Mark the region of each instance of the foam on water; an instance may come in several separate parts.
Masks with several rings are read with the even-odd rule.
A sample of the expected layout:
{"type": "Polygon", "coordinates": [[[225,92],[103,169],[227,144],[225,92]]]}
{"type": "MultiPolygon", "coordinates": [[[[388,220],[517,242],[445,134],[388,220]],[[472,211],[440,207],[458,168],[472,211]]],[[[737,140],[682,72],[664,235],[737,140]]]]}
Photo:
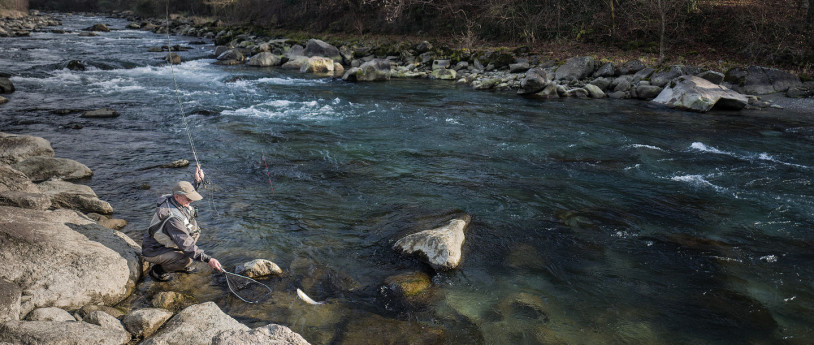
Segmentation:
{"type": "Polygon", "coordinates": [[[713,184],[706,179],[706,176],[700,175],[681,175],[677,176],[674,176],[670,178],[673,181],[681,182],[689,184],[696,187],[709,187],[719,192],[722,192],[726,190],[726,188],[713,184]]]}
{"type": "Polygon", "coordinates": [[[633,144],[625,146],[627,147],[636,148],[640,148],[653,150],[660,151],[665,151],[665,150],[659,147],[651,145],[641,144],[633,144]]]}

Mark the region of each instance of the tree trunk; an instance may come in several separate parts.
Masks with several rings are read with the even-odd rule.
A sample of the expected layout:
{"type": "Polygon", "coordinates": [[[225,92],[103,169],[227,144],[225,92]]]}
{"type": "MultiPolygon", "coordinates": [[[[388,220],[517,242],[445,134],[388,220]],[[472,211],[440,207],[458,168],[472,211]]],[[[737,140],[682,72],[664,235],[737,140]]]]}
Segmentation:
{"type": "Polygon", "coordinates": [[[806,20],[807,26],[810,31],[814,28],[814,0],[808,0],[808,12],[806,20]]]}
{"type": "MultiPolygon", "coordinates": [[[[666,18],[665,10],[663,6],[663,0],[658,0],[657,3],[660,16],[661,27],[660,28],[659,56],[659,60],[658,65],[662,65],[664,61],[665,40],[666,18]]],[[[810,1],[814,1],[814,0],[810,0],[810,1]]]]}

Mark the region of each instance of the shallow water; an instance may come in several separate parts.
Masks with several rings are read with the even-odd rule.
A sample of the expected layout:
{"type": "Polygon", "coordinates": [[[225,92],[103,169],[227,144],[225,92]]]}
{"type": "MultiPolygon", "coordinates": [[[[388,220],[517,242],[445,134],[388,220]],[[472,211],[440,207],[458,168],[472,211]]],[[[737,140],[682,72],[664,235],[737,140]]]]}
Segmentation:
{"type": "MultiPolygon", "coordinates": [[[[173,69],[161,63],[162,53],[147,53],[148,48],[167,44],[164,36],[124,28],[127,22],[117,19],[64,16],[64,27],[75,31],[101,21],[118,30],[95,37],[35,32],[28,38],[0,38],[0,64],[18,88],[0,108],[0,131],[42,136],[50,140],[58,156],[82,161],[96,173],[87,183],[129,223],[123,231],[139,243],[157,196],[167,192],[176,180],[190,178],[191,169],[150,168],[182,158],[194,161],[173,86],[174,73],[196,152],[211,182],[199,204],[204,233],[199,245],[229,267],[258,257],[273,260],[286,271],[286,276],[265,281],[275,289],[270,299],[252,306],[230,296],[223,276],[202,274],[182,277],[167,287],[148,282],[140,288],[148,295],[163,289],[181,290],[201,301],[214,301],[231,315],[252,326],[281,322],[315,343],[438,343],[533,344],[556,343],[808,343],[814,323],[812,245],[814,118],[782,111],[700,114],[667,110],[636,101],[602,100],[532,101],[506,93],[479,92],[447,82],[397,79],[387,83],[351,84],[277,69],[213,66],[211,43],[180,54],[185,62],[173,69]],[[401,258],[390,247],[401,235],[442,225],[461,211],[471,215],[460,269],[435,275],[417,260],[401,258]],[[416,271],[432,273],[433,289],[424,304],[404,307],[382,298],[378,288],[389,275],[416,271]],[[84,110],[110,106],[123,114],[115,119],[82,119],[77,112],[59,116],[56,110],[84,110]],[[297,287],[328,305],[311,307],[295,299],[297,287]],[[87,71],[71,71],[64,68],[73,58],[89,65],[87,71]]],[[[171,37],[171,44],[186,44],[199,38],[171,37]]]]}

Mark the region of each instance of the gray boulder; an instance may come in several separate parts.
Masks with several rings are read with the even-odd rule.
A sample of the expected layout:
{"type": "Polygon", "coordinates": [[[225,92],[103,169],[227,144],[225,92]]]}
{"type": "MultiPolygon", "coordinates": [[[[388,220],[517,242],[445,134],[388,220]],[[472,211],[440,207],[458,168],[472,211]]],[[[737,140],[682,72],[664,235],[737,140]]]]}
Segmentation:
{"type": "Polygon", "coordinates": [[[530,67],[529,63],[527,61],[523,61],[517,63],[509,64],[509,69],[510,73],[522,73],[528,71],[530,67]]]}
{"type": "Polygon", "coordinates": [[[32,181],[37,182],[44,181],[52,178],[56,178],[66,180],[75,180],[90,177],[94,174],[88,167],[83,164],[73,160],[64,158],[42,157],[32,157],[11,166],[29,177],[32,181]]]}
{"type": "Polygon", "coordinates": [[[590,84],[594,85],[600,88],[603,92],[607,90],[608,90],[609,87],[612,81],[611,79],[603,77],[598,77],[590,82],[590,84]]]}
{"type": "Polygon", "coordinates": [[[714,84],[720,84],[724,81],[725,75],[722,73],[714,71],[708,70],[710,71],[705,71],[698,74],[697,75],[697,76],[707,80],[714,84]]]}
{"type": "Polygon", "coordinates": [[[602,65],[595,73],[594,71],[593,77],[599,78],[602,77],[612,77],[616,74],[616,70],[613,64],[614,63],[609,62],[602,65]]]}
{"type": "Polygon", "coordinates": [[[459,219],[452,219],[448,225],[434,229],[426,230],[403,237],[396,242],[393,247],[396,250],[406,254],[417,254],[426,260],[431,266],[437,270],[447,270],[456,268],[460,263],[462,251],[462,246],[465,239],[464,230],[471,220],[470,216],[466,215],[459,219]]]}
{"type": "Polygon", "coordinates": [[[584,88],[573,88],[566,91],[566,97],[572,97],[576,98],[585,99],[590,98],[590,94],[588,90],[584,88]]]}
{"type": "Polygon", "coordinates": [[[249,328],[222,312],[220,308],[213,302],[206,302],[208,303],[199,304],[188,307],[173,317],[156,333],[141,343],[141,345],[207,345],[212,344],[214,337],[222,332],[233,331],[249,331],[249,328]]]}
{"type": "Polygon", "coordinates": [[[434,60],[432,63],[432,70],[442,69],[446,69],[450,68],[451,62],[450,60],[434,60]]]}
{"type": "Polygon", "coordinates": [[[233,65],[242,64],[245,60],[245,56],[241,50],[236,48],[234,48],[225,51],[217,56],[217,61],[214,63],[221,65],[233,65]]]}
{"type": "Polygon", "coordinates": [[[89,27],[82,30],[87,31],[92,31],[105,32],[109,32],[110,30],[105,24],[99,23],[89,27]]]}
{"type": "Polygon", "coordinates": [[[8,164],[14,164],[35,156],[54,157],[54,152],[49,142],[43,138],[25,135],[17,135],[0,133],[0,162],[8,164]]]}
{"type": "MultiPolygon", "coordinates": [[[[656,71],[652,68],[646,67],[642,69],[633,74],[632,78],[630,80],[634,83],[644,80],[650,77],[656,71]]],[[[628,76],[624,76],[622,77],[626,77],[628,76]]]]}
{"type": "Polygon", "coordinates": [[[748,104],[748,99],[743,95],[725,87],[720,85],[716,85],[702,78],[694,76],[681,76],[672,83],[659,94],[652,102],[665,105],[672,108],[702,112],[710,111],[715,105],[722,109],[741,110],[748,104]]]}
{"type": "Polygon", "coordinates": [[[0,342],[7,342],[15,344],[40,345],[70,345],[83,344],[106,345],[120,345],[127,344],[130,340],[130,334],[124,331],[111,328],[104,328],[100,326],[84,322],[33,321],[11,321],[0,324],[0,342]]]}
{"type": "Polygon", "coordinates": [[[363,64],[357,68],[352,68],[345,73],[342,78],[343,80],[352,82],[357,81],[383,81],[390,80],[391,76],[390,62],[382,59],[374,59],[363,64]]]}
{"type": "Polygon", "coordinates": [[[235,269],[235,273],[247,276],[253,278],[274,275],[281,275],[283,272],[279,266],[269,260],[261,259],[257,259],[238,265],[235,269]]]}
{"type": "Polygon", "coordinates": [[[282,325],[272,324],[264,326],[249,330],[240,330],[226,331],[219,334],[212,340],[212,345],[238,345],[249,344],[290,345],[310,345],[301,335],[282,325]]]}
{"type": "MultiPolygon", "coordinates": [[[[106,108],[99,109],[88,111],[83,112],[81,117],[86,118],[114,118],[119,116],[120,114],[116,111],[112,109],[106,108]]],[[[178,62],[180,64],[180,57],[178,62]]]]}
{"type": "Polygon", "coordinates": [[[597,62],[592,56],[580,56],[568,59],[565,63],[556,70],[555,75],[556,80],[574,81],[583,79],[591,75],[596,69],[597,62]]]}
{"type": "Polygon", "coordinates": [[[21,305],[21,315],[40,307],[57,307],[69,310],[78,309],[87,304],[116,304],[128,296],[133,290],[141,274],[140,247],[123,233],[101,227],[90,219],[68,210],[40,211],[0,206],[0,254],[6,266],[0,272],[0,277],[17,284],[26,296],[21,305]],[[42,253],[42,255],[31,255],[31,253],[42,253]]]}
{"type": "Polygon", "coordinates": [[[613,80],[609,86],[609,90],[613,90],[615,92],[625,92],[630,90],[632,86],[632,77],[628,75],[623,75],[613,80]]]}
{"type": "Polygon", "coordinates": [[[144,308],[134,310],[124,316],[123,320],[124,326],[129,332],[138,337],[149,337],[155,333],[165,322],[173,316],[172,312],[165,309],[157,308],[144,308]]]}
{"type": "Polygon", "coordinates": [[[42,193],[48,196],[53,206],[81,211],[86,213],[113,214],[113,207],[108,203],[99,199],[93,190],[88,186],[57,180],[48,180],[37,185],[42,193]]]}
{"type": "Polygon", "coordinates": [[[90,312],[82,321],[92,324],[100,326],[104,328],[110,328],[122,331],[127,333],[127,331],[119,320],[115,317],[101,310],[90,312]]]}
{"type": "Polygon", "coordinates": [[[52,307],[48,307],[44,308],[38,308],[32,311],[27,315],[26,314],[25,320],[32,321],[58,321],[56,322],[76,321],[76,319],[68,312],[60,308],[52,307]]]}
{"type": "Polygon", "coordinates": [[[620,67],[618,71],[620,75],[632,74],[637,72],[647,67],[643,62],[637,59],[635,60],[631,60],[627,62],[620,67]]]}
{"type": "Polygon", "coordinates": [[[5,93],[12,93],[16,90],[13,84],[10,80],[9,78],[4,77],[0,77],[0,94],[5,93]]]}
{"type": "Polygon", "coordinates": [[[302,54],[308,57],[312,57],[316,56],[328,58],[336,62],[342,62],[342,57],[340,53],[339,49],[332,45],[320,40],[316,39],[310,39],[306,44],[306,45],[302,54]]]}
{"type": "Polygon", "coordinates": [[[539,92],[534,94],[535,97],[543,99],[548,99],[559,98],[559,94],[557,85],[552,83],[539,92]]]}
{"type": "Polygon", "coordinates": [[[517,94],[532,94],[537,93],[541,91],[547,86],[549,82],[546,73],[541,69],[537,68],[533,68],[528,70],[525,74],[525,76],[521,82],[520,87],[517,94]]]}
{"type": "Polygon", "coordinates": [[[262,52],[251,57],[248,63],[249,65],[254,66],[266,67],[271,66],[277,66],[281,64],[283,60],[279,56],[269,52],[262,52]]]}
{"type": "Polygon", "coordinates": [[[20,320],[21,300],[22,291],[18,285],[3,278],[0,278],[0,323],[8,321],[16,321],[20,320]]]}
{"type": "Polygon", "coordinates": [[[636,96],[638,99],[651,100],[658,96],[662,92],[663,88],[658,86],[652,85],[640,85],[636,87],[636,96]]]}
{"type": "Polygon", "coordinates": [[[662,87],[666,85],[672,80],[684,74],[683,70],[683,66],[679,66],[671,66],[669,69],[657,72],[656,72],[651,76],[650,81],[651,85],[662,87]]]}
{"type": "Polygon", "coordinates": [[[778,92],[786,92],[789,88],[803,85],[798,76],[783,71],[770,68],[756,66],[752,66],[745,69],[741,68],[735,68],[726,72],[725,81],[731,83],[736,91],[752,95],[763,95],[778,92]]]}
{"type": "Polygon", "coordinates": [[[290,60],[298,57],[302,57],[305,56],[305,48],[299,45],[294,45],[287,49],[286,49],[283,55],[289,59],[290,60]]]}

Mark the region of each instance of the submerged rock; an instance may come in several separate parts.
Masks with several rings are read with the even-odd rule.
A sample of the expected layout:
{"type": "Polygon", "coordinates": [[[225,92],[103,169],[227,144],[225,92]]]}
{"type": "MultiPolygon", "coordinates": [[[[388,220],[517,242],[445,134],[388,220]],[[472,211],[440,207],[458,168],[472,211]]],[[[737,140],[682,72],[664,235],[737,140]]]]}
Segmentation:
{"type": "Polygon", "coordinates": [[[453,219],[445,226],[412,234],[405,237],[399,240],[394,244],[393,248],[407,254],[418,254],[423,258],[434,268],[438,270],[447,270],[456,268],[460,264],[461,258],[462,246],[465,239],[464,230],[469,223],[471,218],[467,215],[459,219],[453,219]]]}
{"type": "Polygon", "coordinates": [[[251,278],[254,278],[272,275],[281,275],[283,272],[279,266],[269,260],[261,259],[257,259],[238,265],[235,269],[235,273],[247,276],[251,278]]]}
{"type": "Polygon", "coordinates": [[[103,108],[90,111],[85,111],[80,117],[87,118],[114,118],[119,116],[120,114],[116,111],[112,109],[108,108],[103,108]]]}
{"type": "Polygon", "coordinates": [[[0,77],[0,93],[12,93],[16,90],[13,84],[8,77],[0,77]]]}
{"type": "Polygon", "coordinates": [[[725,109],[739,110],[744,108],[748,103],[747,98],[743,95],[720,85],[716,85],[702,78],[694,76],[683,76],[678,78],[675,82],[663,90],[652,102],[665,105],[669,107],[700,112],[707,112],[716,106],[725,109]]]}

